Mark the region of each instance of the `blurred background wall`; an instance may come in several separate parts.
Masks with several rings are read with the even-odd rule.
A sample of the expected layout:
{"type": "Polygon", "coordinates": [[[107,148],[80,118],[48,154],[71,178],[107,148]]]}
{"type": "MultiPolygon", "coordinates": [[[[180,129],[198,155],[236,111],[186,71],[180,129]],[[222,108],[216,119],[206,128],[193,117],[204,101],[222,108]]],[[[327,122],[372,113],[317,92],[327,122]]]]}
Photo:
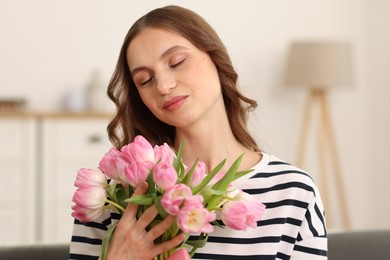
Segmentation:
{"type": "MultiPolygon", "coordinates": [[[[355,85],[330,93],[331,110],[339,151],[349,210],[353,229],[390,228],[388,217],[390,210],[389,196],[390,170],[388,160],[390,141],[389,99],[390,95],[390,35],[388,31],[390,24],[390,2],[386,0],[257,0],[231,1],[222,0],[206,1],[160,1],[150,0],[136,1],[70,0],[66,1],[52,0],[0,0],[0,98],[21,97],[26,99],[28,109],[36,111],[55,111],[63,109],[63,100],[69,91],[84,91],[93,71],[99,71],[106,85],[114,69],[121,44],[130,25],[139,17],[154,8],[170,4],[177,4],[194,10],[204,17],[217,31],[227,47],[240,77],[240,85],[244,92],[258,101],[259,106],[251,119],[250,128],[263,149],[288,161],[294,162],[306,91],[284,88],[282,80],[289,44],[295,40],[318,39],[339,39],[351,42],[354,50],[355,85]]],[[[318,176],[314,155],[308,154],[306,169],[317,180],[318,176]]],[[[334,228],[338,228],[337,216],[333,216],[335,224],[334,228]]],[[[337,195],[334,200],[337,204],[337,195]]]]}

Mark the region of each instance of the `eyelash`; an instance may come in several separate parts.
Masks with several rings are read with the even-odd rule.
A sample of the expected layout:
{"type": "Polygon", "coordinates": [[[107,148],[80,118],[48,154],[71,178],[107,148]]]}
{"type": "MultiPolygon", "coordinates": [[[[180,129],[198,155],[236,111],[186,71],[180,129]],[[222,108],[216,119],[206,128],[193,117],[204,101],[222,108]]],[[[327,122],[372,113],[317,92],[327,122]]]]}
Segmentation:
{"type": "MultiPolygon", "coordinates": [[[[176,63],[169,66],[171,68],[175,68],[182,64],[186,59],[185,58],[176,63]]],[[[145,81],[140,83],[141,86],[143,86],[149,83],[153,78],[153,76],[152,76],[147,80],[145,81]]]]}
{"type": "Polygon", "coordinates": [[[153,76],[151,77],[147,80],[143,82],[140,83],[141,86],[143,86],[150,82],[152,80],[153,76]]]}
{"type": "Polygon", "coordinates": [[[183,63],[186,59],[184,58],[178,62],[169,66],[172,68],[175,68],[183,63]]]}

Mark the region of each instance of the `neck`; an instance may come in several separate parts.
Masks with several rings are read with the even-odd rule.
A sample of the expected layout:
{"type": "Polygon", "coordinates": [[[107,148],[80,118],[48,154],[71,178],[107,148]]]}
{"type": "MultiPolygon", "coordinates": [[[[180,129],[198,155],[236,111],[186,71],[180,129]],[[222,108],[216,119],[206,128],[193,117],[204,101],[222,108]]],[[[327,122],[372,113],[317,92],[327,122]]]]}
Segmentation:
{"type": "Polygon", "coordinates": [[[223,160],[226,159],[226,163],[222,171],[226,172],[234,161],[242,154],[244,154],[244,158],[241,164],[240,170],[249,169],[260,160],[260,155],[252,151],[244,146],[236,140],[231,130],[227,117],[223,118],[222,117],[215,121],[199,122],[195,125],[184,128],[176,128],[176,136],[175,148],[178,148],[181,141],[184,141],[183,158],[183,162],[190,166],[197,159],[205,163],[208,171],[212,169],[223,160]]]}

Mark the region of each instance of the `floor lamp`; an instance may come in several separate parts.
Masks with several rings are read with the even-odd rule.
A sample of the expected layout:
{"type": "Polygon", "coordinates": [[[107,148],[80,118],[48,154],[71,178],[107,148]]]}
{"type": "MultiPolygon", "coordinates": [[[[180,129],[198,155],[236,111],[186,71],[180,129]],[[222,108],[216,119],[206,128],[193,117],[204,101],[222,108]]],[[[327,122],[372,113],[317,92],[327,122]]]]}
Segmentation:
{"type": "MultiPolygon", "coordinates": [[[[335,185],[339,201],[342,224],[344,228],[350,228],[350,220],[347,201],[345,195],[343,178],[338,153],[334,130],[332,123],[327,96],[328,92],[341,86],[352,85],[352,72],[351,49],[349,43],[337,42],[303,41],[300,42],[293,42],[290,47],[286,71],[285,82],[289,86],[299,86],[308,88],[308,94],[305,107],[299,140],[296,163],[298,167],[303,167],[305,152],[307,144],[308,134],[314,110],[314,105],[318,104],[318,120],[317,131],[318,144],[317,146],[319,167],[320,187],[323,198],[325,210],[329,213],[333,211],[330,205],[329,173],[334,172],[335,185]],[[333,167],[333,171],[327,171],[327,156],[333,167]]],[[[327,218],[328,226],[332,228],[331,218],[327,218]]]]}

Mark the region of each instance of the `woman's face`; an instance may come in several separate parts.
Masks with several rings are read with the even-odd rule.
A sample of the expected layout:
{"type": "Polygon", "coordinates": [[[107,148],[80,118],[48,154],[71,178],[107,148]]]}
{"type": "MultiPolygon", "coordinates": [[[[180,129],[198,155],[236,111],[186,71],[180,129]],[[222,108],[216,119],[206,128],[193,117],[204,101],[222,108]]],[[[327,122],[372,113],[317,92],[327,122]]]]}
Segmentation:
{"type": "Polygon", "coordinates": [[[207,53],[201,51],[185,38],[175,33],[155,28],[146,28],[136,37],[132,41],[127,49],[127,61],[134,82],[142,100],[155,116],[165,123],[177,127],[185,127],[200,122],[209,122],[216,119],[225,111],[217,69],[207,53]]]}

